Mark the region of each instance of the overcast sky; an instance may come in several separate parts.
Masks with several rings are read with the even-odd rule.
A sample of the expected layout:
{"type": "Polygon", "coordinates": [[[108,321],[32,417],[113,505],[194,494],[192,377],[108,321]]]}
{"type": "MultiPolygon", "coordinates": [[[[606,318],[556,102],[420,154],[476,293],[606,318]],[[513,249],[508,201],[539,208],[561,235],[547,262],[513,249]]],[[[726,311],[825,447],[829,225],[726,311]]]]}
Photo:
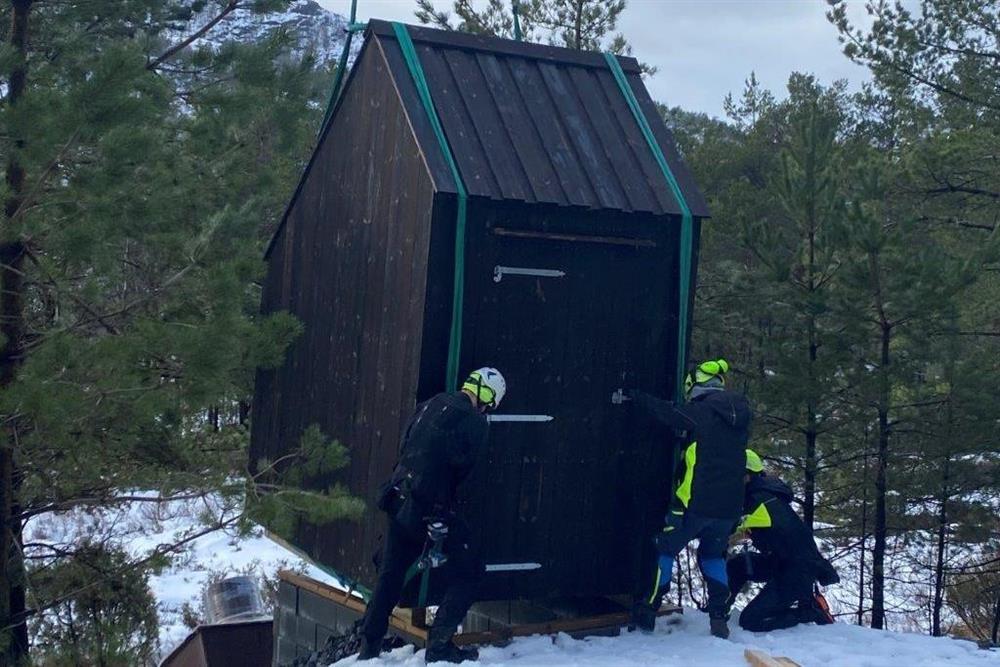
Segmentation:
{"type": "MultiPolygon", "coordinates": [[[[646,81],[654,100],[721,117],[723,99],[728,92],[739,93],[751,71],[755,71],[759,80],[781,98],[789,75],[793,71],[813,73],[825,84],[841,78],[848,79],[854,88],[868,76],[866,70],[852,63],[842,55],[835,28],[826,20],[826,0],[630,0],[618,26],[634,47],[634,56],[659,68],[657,74],[646,81]]],[[[359,0],[359,20],[378,18],[416,23],[413,13],[415,0],[359,0]]],[[[317,0],[321,5],[346,16],[349,12],[350,0],[317,0]]],[[[852,15],[864,19],[863,0],[847,0],[852,15]]],[[[439,8],[450,9],[450,0],[434,0],[439,8]]]]}

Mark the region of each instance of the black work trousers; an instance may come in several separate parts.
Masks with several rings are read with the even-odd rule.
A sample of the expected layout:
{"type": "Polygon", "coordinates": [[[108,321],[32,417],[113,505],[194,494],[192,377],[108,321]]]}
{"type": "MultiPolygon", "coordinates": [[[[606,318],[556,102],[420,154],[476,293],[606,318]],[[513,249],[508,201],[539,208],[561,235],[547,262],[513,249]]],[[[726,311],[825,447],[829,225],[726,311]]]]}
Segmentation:
{"type": "Polygon", "coordinates": [[[708,593],[707,611],[713,615],[722,616],[729,591],[726,578],[725,553],[729,537],[736,523],[736,519],[721,519],[700,516],[688,511],[681,517],[668,514],[668,521],[673,520],[653,540],[659,556],[658,567],[650,587],[642,591],[637,603],[655,611],[660,606],[662,594],[669,588],[675,558],[693,539],[698,539],[698,562],[704,576],[708,593]]]}
{"type": "Polygon", "coordinates": [[[726,565],[731,595],[733,600],[748,581],[764,583],[762,590],[746,605],[739,618],[739,624],[743,629],[754,632],[763,632],[791,627],[815,618],[812,610],[814,575],[813,568],[807,563],[798,564],[759,553],[747,552],[730,559],[726,565]]]}
{"type": "MultiPolygon", "coordinates": [[[[468,526],[456,518],[448,523],[449,533],[442,548],[448,559],[443,566],[434,570],[432,576],[445,576],[448,584],[442,603],[439,607],[430,633],[429,645],[446,644],[454,634],[474,601],[477,589],[484,572],[484,566],[470,543],[468,526]]],[[[376,587],[361,625],[361,631],[371,645],[376,645],[385,635],[392,610],[399,602],[405,583],[406,573],[422,554],[427,534],[407,527],[394,518],[390,518],[383,548],[376,587]]]]}

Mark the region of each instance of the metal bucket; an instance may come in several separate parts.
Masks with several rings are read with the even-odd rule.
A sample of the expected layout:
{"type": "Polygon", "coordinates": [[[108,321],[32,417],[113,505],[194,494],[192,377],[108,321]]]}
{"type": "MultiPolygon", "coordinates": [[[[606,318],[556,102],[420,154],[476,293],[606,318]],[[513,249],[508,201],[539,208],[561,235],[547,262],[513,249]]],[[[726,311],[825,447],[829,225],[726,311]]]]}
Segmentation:
{"type": "Polygon", "coordinates": [[[210,584],[204,595],[204,603],[206,614],[206,619],[209,624],[234,622],[269,616],[264,608],[258,583],[253,577],[243,576],[229,578],[210,584]]]}

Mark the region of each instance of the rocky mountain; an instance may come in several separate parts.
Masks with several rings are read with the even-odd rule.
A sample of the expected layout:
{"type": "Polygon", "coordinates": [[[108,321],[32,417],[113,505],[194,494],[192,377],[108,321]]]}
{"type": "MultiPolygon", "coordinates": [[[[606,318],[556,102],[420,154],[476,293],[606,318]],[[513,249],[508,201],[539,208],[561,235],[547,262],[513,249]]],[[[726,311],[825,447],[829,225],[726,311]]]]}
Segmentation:
{"type": "MultiPolygon", "coordinates": [[[[294,0],[286,10],[261,16],[253,14],[249,9],[238,9],[229,15],[204,38],[200,42],[217,47],[228,41],[253,42],[264,38],[275,28],[283,27],[292,31],[298,43],[295,53],[300,56],[310,50],[315,52],[321,63],[334,62],[340,57],[346,36],[347,18],[329,11],[313,0],[294,0]]],[[[193,24],[199,26],[210,21],[218,10],[217,5],[209,4],[193,24]]],[[[352,42],[352,58],[358,53],[362,40],[358,34],[352,42]]]]}

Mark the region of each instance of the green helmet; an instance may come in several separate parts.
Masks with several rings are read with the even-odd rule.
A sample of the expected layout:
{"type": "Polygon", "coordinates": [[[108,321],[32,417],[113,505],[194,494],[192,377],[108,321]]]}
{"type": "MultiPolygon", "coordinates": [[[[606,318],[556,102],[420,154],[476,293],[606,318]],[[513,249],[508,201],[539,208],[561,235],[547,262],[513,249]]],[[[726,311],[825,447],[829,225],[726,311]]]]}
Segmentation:
{"type": "Polygon", "coordinates": [[[763,472],[764,468],[761,457],[754,451],[750,449],[745,449],[746,457],[746,468],[749,472],[756,473],[763,472]]]}
{"type": "Polygon", "coordinates": [[[688,374],[685,379],[685,393],[689,395],[691,390],[695,385],[707,382],[714,378],[718,378],[724,385],[725,381],[725,374],[729,371],[730,367],[726,359],[718,359],[705,361],[699,364],[693,372],[688,374]]]}

